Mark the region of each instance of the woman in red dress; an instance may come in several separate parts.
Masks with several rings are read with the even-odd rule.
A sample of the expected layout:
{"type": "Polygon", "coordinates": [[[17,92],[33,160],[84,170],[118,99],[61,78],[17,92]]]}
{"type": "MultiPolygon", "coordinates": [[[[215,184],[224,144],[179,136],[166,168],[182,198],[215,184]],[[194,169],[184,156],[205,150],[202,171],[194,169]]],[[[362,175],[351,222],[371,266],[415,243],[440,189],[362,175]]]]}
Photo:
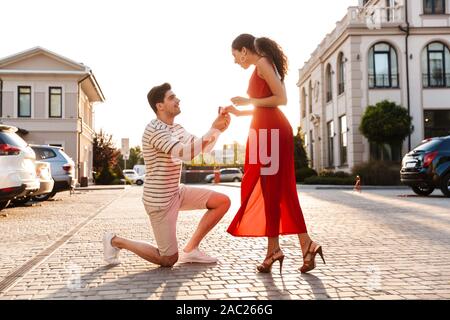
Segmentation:
{"type": "Polygon", "coordinates": [[[287,72],[287,59],[279,45],[271,39],[265,38],[257,38],[248,34],[242,34],[233,41],[232,48],[232,53],[237,64],[246,70],[253,64],[255,69],[249,83],[248,94],[250,98],[236,97],[231,99],[233,106],[226,107],[223,111],[238,116],[253,115],[249,138],[247,142],[245,164],[241,190],[241,206],[234,219],[228,229],[229,234],[238,237],[268,237],[267,255],[263,263],[257,266],[257,271],[266,273],[270,272],[274,262],[279,261],[281,274],[284,255],[279,246],[279,236],[297,234],[303,255],[303,264],[300,270],[304,274],[316,268],[315,259],[317,252],[323,259],[322,248],[309,237],[297,194],[294,164],[294,151],[293,130],[288,120],[278,106],[287,104],[287,100],[284,79],[287,72]],[[240,110],[234,106],[246,106],[253,105],[255,110],[246,111],[240,110]]]}

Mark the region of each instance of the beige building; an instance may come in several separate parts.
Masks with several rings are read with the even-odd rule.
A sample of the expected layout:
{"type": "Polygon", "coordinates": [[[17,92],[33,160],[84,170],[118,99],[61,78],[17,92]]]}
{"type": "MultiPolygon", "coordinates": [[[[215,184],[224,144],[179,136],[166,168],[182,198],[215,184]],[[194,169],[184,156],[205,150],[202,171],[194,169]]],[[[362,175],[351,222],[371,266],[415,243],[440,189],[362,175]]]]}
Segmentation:
{"type": "Polygon", "coordinates": [[[399,158],[408,150],[416,146],[426,137],[450,135],[450,0],[361,0],[359,6],[350,7],[342,20],[336,23],[336,27],[320,44],[300,71],[298,84],[300,95],[302,129],[305,134],[307,149],[313,167],[318,170],[327,169],[350,171],[353,166],[380,156],[380,149],[370,145],[359,131],[361,117],[367,107],[385,99],[391,100],[407,108],[413,119],[414,133],[404,142],[403,149],[392,153],[393,158],[399,158]]]}
{"type": "Polygon", "coordinates": [[[95,103],[104,101],[104,96],[90,68],[81,63],[78,63],[40,47],[37,47],[0,60],[0,122],[8,125],[12,125],[24,130],[22,136],[29,144],[40,144],[62,146],[68,155],[75,161],[77,177],[92,177],[94,122],[94,107],[95,103]]]}

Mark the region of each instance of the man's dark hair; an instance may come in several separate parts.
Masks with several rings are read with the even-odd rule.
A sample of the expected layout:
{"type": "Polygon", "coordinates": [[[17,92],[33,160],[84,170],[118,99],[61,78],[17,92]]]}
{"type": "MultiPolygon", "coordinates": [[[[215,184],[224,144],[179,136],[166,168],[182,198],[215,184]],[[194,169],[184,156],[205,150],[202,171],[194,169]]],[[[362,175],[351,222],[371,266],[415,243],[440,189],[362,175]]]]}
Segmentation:
{"type": "Polygon", "coordinates": [[[157,104],[159,103],[163,103],[164,101],[165,96],[168,91],[171,90],[171,86],[168,82],[163,84],[152,88],[149,92],[147,96],[148,101],[154,112],[157,113],[157,104]]]}

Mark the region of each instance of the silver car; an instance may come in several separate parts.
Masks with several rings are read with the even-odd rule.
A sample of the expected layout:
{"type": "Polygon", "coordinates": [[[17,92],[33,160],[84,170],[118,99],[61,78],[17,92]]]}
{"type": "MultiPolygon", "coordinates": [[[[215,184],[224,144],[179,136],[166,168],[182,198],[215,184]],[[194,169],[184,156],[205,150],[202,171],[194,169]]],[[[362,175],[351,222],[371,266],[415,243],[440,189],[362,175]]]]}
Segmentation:
{"type": "Polygon", "coordinates": [[[75,162],[64,152],[63,148],[59,147],[44,145],[30,145],[36,154],[36,159],[39,161],[48,162],[51,167],[51,174],[54,181],[54,186],[51,193],[42,195],[35,196],[33,199],[39,201],[45,201],[55,196],[57,192],[70,191],[75,187],[75,162]]]}
{"type": "MultiPolygon", "coordinates": [[[[229,168],[227,169],[221,169],[220,172],[220,182],[238,182],[242,181],[243,175],[242,171],[238,168],[229,168]]],[[[209,174],[205,179],[206,183],[211,183],[214,181],[215,175],[216,174],[209,174]]]]}

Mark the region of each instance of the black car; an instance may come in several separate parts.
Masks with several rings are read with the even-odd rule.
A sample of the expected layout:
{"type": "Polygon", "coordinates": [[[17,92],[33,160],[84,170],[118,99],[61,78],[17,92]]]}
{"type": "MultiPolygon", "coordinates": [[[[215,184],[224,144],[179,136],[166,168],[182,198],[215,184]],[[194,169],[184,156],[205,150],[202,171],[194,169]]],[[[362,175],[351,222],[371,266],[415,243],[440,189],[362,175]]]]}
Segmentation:
{"type": "Polygon", "coordinates": [[[416,194],[426,196],[430,195],[437,188],[441,189],[445,196],[450,197],[450,136],[446,137],[428,139],[424,141],[412,151],[405,156],[402,163],[401,176],[402,183],[411,187],[416,194]]]}

